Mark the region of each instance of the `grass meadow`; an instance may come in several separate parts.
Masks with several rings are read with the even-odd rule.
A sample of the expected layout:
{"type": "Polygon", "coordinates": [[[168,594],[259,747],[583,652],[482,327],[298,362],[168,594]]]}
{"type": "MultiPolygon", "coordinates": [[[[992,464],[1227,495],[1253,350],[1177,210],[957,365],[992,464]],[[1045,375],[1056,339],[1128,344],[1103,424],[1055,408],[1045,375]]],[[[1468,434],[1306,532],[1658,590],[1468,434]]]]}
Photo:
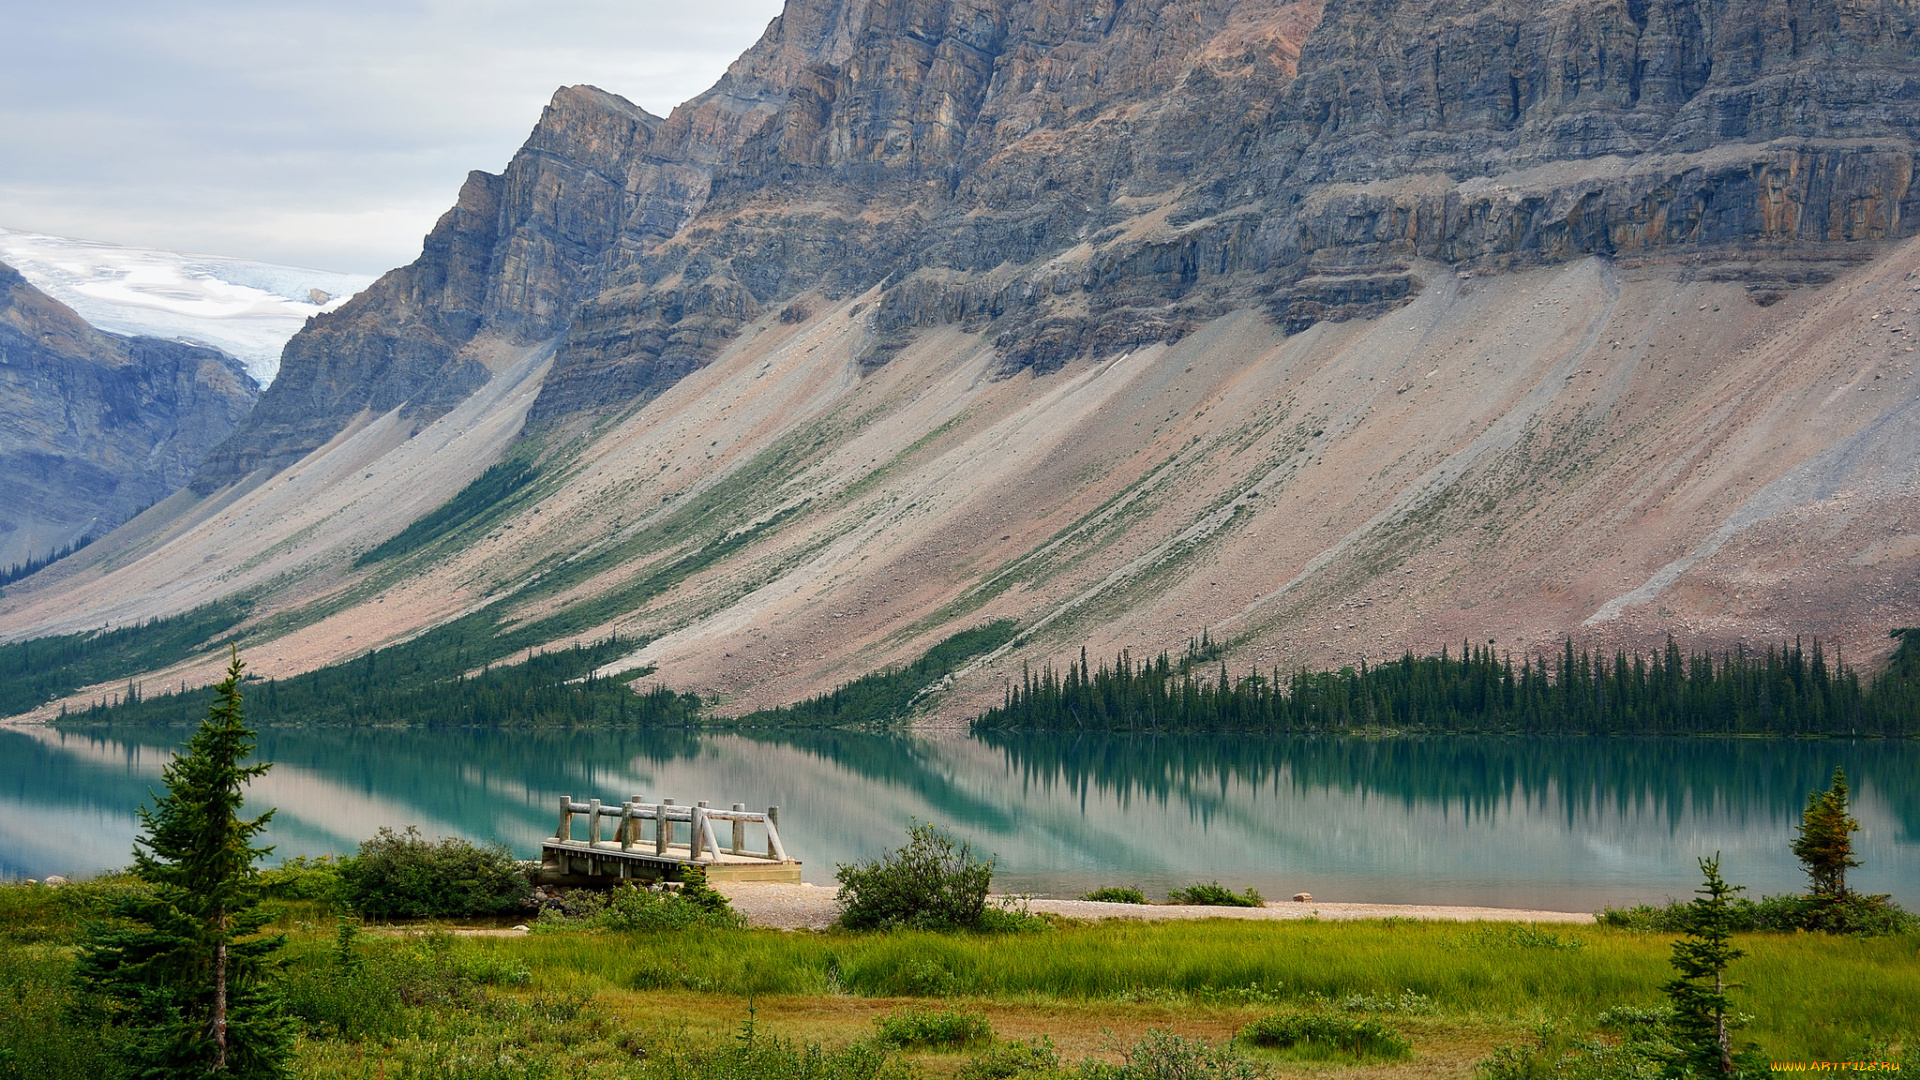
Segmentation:
{"type": "MultiPolygon", "coordinates": [[[[1416,922],[1051,922],[1032,932],[994,935],[698,929],[655,933],[572,931],[513,935],[498,927],[356,926],[343,936],[333,912],[298,900],[285,906],[287,999],[302,1026],[297,1076],[346,1080],[519,1080],[682,1077],[837,1078],[1086,1076],[1085,1061],[1119,1063],[1160,1031],[1217,1044],[1277,1011],[1377,1020],[1411,1046],[1400,1056],[1239,1046],[1242,1057],[1277,1076],[1475,1077],[1499,1046],[1608,1035],[1602,1014],[1618,1006],[1659,1006],[1672,935],[1604,927],[1416,922]],[[991,1039],[922,1046],[878,1037],[903,1022],[932,1023],[927,1010],[957,1013],[991,1026],[991,1039]],[[992,1048],[1046,1038],[1062,1066],[1054,1072],[994,1072],[992,1048]]],[[[1742,1033],[1780,1060],[1847,1060],[1907,1045],[1920,1028],[1920,937],[1844,938],[1806,934],[1741,934],[1736,1001],[1754,1019],[1742,1033]]],[[[0,887],[0,1077],[78,1075],[114,1080],[113,1035],[65,976],[84,920],[99,916],[115,883],[63,888],[0,887]]]]}

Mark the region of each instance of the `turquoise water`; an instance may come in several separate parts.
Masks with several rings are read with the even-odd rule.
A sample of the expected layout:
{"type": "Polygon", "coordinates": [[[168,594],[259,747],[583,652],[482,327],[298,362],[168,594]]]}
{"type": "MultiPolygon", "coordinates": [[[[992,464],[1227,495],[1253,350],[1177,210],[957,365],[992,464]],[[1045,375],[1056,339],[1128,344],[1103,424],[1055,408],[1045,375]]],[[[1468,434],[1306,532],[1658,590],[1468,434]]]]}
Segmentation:
{"type": "MultiPolygon", "coordinates": [[[[1853,884],[1920,908],[1920,742],[1477,738],[932,738],[830,732],[753,736],[676,731],[282,730],[262,734],[260,751],[277,765],[250,793],[253,805],[278,807],[271,837],[282,855],[346,852],[384,824],[505,842],[527,858],[553,829],[560,795],[611,801],[633,795],[781,807],[783,837],[810,881],[830,885],[835,865],[894,847],[914,819],[947,825],[998,861],[997,885],[1038,895],[1073,895],[1099,885],[1132,884],[1155,894],[1200,879],[1259,889],[1271,898],[1306,890],[1322,901],[1489,904],[1573,910],[1688,894],[1698,879],[1694,858],[1721,851],[1729,878],[1759,893],[1797,890],[1802,880],[1787,848],[1807,792],[1844,764],[1855,785],[1860,869],[1853,884]]],[[[126,864],[141,805],[180,733],[106,735],[0,728],[0,876],[80,875],[126,864]]]]}

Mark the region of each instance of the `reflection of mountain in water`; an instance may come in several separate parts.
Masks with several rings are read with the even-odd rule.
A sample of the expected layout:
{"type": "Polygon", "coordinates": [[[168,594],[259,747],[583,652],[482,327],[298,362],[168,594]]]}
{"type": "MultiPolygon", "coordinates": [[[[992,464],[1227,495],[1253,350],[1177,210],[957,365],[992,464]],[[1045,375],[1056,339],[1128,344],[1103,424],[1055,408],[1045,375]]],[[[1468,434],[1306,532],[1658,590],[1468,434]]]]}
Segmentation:
{"type": "MultiPolygon", "coordinates": [[[[1697,878],[1693,857],[1722,850],[1737,880],[1766,893],[1796,888],[1801,877],[1786,847],[1806,792],[1842,763],[1858,781],[1863,887],[1920,897],[1915,796],[1901,781],[1920,764],[1920,747],[1904,743],[1663,740],[1054,737],[945,739],[853,732],[701,733],[682,729],[557,731],[465,729],[269,729],[259,749],[276,767],[248,791],[252,805],[277,807],[270,838],[282,856],[349,851],[383,825],[507,842],[525,858],[553,828],[558,796],[615,800],[630,795],[782,806],[783,831],[811,883],[832,884],[835,866],[894,848],[911,820],[939,822],[997,858],[1004,887],[1060,896],[1121,882],[1157,892],[1198,879],[1348,900],[1479,903],[1572,909],[1687,893],[1697,878]]],[[[0,875],[86,872],[126,864],[139,807],[184,731],[88,734],[40,729],[0,729],[0,875]]]]}
{"type": "Polygon", "coordinates": [[[1920,787],[1910,781],[1920,770],[1920,745],[1899,741],[1450,737],[1296,737],[1083,735],[1067,738],[987,732],[979,736],[1031,782],[1097,789],[1119,796],[1206,802],[1228,777],[1257,788],[1280,784],[1301,791],[1322,789],[1454,807],[1470,817],[1505,806],[1516,794],[1533,803],[1557,803],[1569,821],[1607,806],[1655,807],[1674,823],[1690,808],[1712,807],[1765,816],[1796,815],[1808,791],[1825,787],[1836,765],[1845,768],[1859,797],[1884,801],[1909,841],[1920,839],[1920,787]]]}

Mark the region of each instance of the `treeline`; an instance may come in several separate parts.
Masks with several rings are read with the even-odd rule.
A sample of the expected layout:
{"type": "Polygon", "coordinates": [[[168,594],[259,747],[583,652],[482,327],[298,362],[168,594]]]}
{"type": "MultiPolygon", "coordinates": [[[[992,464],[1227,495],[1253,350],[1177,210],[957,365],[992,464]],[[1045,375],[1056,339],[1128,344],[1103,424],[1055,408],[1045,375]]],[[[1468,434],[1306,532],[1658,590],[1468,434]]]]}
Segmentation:
{"type": "Polygon", "coordinates": [[[1000,705],[974,720],[974,730],[1204,732],[1258,733],[1365,730],[1538,733],[1847,735],[1920,736],[1920,632],[1893,631],[1900,643],[1889,669],[1868,686],[1836,655],[1830,662],[1820,641],[1754,652],[1683,655],[1675,642],[1652,654],[1576,652],[1568,639],[1557,658],[1498,656],[1491,647],[1464,646],[1458,654],[1403,658],[1382,665],[1232,678],[1223,664],[1211,678],[1199,669],[1197,643],[1177,662],[1166,655],[1138,664],[1127,653],[1091,669],[1085,653],[1063,673],[1026,671],[1000,705]]]}
{"type": "Polygon", "coordinates": [[[0,587],[29,576],[54,563],[85,548],[94,538],[87,535],[42,557],[29,557],[25,562],[10,565],[0,570],[0,587]]]}
{"type": "MultiPolygon", "coordinates": [[[[406,725],[436,727],[471,726],[521,727],[607,725],[680,725],[697,723],[702,706],[697,696],[660,687],[638,694],[627,684],[644,670],[604,679],[593,671],[639,646],[635,641],[615,639],[530,655],[518,664],[486,664],[474,673],[459,665],[463,651],[441,637],[377,650],[357,659],[290,678],[249,681],[244,688],[249,719],[260,725],[354,726],[406,725]]],[[[162,726],[195,723],[207,706],[204,692],[179,692],[147,697],[135,684],[120,699],[61,716],[64,723],[162,726]]]]}
{"type": "Polygon", "coordinates": [[[974,657],[992,650],[1009,641],[1019,627],[1013,620],[1000,620],[957,633],[936,644],[913,663],[868,674],[824,694],[789,705],[759,711],[741,717],[736,723],[746,726],[817,727],[841,727],[888,723],[909,716],[928,688],[942,681],[974,657]]]}
{"type": "MultiPolygon", "coordinates": [[[[167,666],[204,648],[209,641],[239,623],[251,610],[245,601],[225,600],[190,610],[180,615],[123,628],[41,638],[0,646],[0,717],[19,714],[66,696],[86,686],[123,678],[132,673],[167,666]]],[[[191,714],[195,723],[204,709],[204,702],[191,714]]]]}

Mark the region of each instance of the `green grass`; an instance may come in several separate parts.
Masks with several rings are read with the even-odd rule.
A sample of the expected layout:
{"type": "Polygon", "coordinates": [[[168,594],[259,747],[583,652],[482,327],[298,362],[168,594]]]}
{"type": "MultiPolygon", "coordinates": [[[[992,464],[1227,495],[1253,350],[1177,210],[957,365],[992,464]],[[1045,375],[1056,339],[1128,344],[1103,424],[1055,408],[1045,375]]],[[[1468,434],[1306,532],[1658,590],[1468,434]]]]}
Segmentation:
{"type": "MultiPolygon", "coordinates": [[[[692,928],[661,932],[588,931],[474,938],[338,930],[334,917],[313,903],[293,901],[278,928],[288,932],[288,999],[304,1025],[295,1074],[302,1077],[759,1077],[1000,1076],[999,1067],[1060,1061],[1058,1076],[1092,1076],[1085,1061],[1216,1046],[1272,1015],[1320,1018],[1268,1025],[1291,1049],[1250,1046],[1245,1053],[1298,1074],[1392,1061],[1390,1034],[1411,1044],[1408,1068],[1453,1072],[1551,1029],[1562,1042],[1614,1034],[1622,1016],[1650,1015],[1662,1004],[1671,936],[1596,926],[1488,927],[1406,921],[1337,923],[1237,921],[1062,923],[1036,934],[814,933],[692,928]],[[1046,1034],[1056,1043],[1013,1045],[1046,1034]]],[[[1920,1031],[1920,935],[1871,939],[1757,933],[1738,935],[1736,1007],[1756,1018],[1746,1033],[1776,1059],[1850,1060],[1869,1046],[1894,1047],[1920,1031]]],[[[85,990],[65,980],[79,927],[124,880],[59,889],[0,885],[0,1066],[34,1075],[118,1076],[111,1031],[90,1020],[85,990]]]]}
{"type": "Polygon", "coordinates": [[[955,1050],[991,1044],[994,1033],[986,1016],[975,1011],[908,1006],[876,1019],[876,1039],[881,1045],[897,1049],[923,1048],[955,1050]]]}
{"type": "MultiPolygon", "coordinates": [[[[675,989],[734,995],[807,995],[843,992],[876,997],[914,997],[932,990],[962,998],[1085,1001],[1161,1000],[1336,1001],[1355,997],[1378,1004],[1419,994],[1441,1013],[1510,1018],[1570,1018],[1589,1024],[1609,1007],[1661,1005],[1671,937],[1585,926],[1486,934],[1445,922],[1274,923],[1210,920],[1162,924],[1112,922],[1061,927],[1039,935],[995,935],[720,932],[633,938],[628,947],[613,951],[594,939],[554,936],[510,944],[539,972],[567,972],[631,990],[675,989]]],[[[1751,1034],[1777,1055],[1841,1055],[1860,1037],[1920,1032],[1920,936],[1863,939],[1757,933],[1738,940],[1750,955],[1736,964],[1741,1009],[1757,1016],[1751,1034]]]]}

